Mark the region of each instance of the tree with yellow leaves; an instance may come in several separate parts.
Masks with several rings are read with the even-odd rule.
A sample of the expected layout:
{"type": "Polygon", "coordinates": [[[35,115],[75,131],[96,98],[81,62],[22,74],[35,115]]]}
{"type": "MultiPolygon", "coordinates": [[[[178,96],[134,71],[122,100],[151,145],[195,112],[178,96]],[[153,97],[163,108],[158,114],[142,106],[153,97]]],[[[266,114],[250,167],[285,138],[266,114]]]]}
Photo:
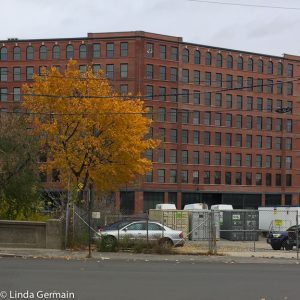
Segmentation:
{"type": "Polygon", "coordinates": [[[146,111],[143,107],[143,102],[139,99],[121,98],[111,87],[100,71],[94,75],[90,66],[83,75],[78,69],[77,63],[71,60],[68,65],[63,75],[54,67],[44,71],[42,76],[35,75],[32,85],[24,85],[23,89],[24,97],[23,106],[30,114],[33,121],[35,132],[41,136],[42,146],[47,149],[49,160],[46,168],[59,169],[61,182],[66,186],[69,179],[81,190],[85,189],[88,183],[92,183],[96,190],[100,192],[113,191],[125,184],[135,181],[137,177],[143,175],[151,169],[151,163],[142,154],[148,149],[154,149],[157,145],[157,141],[145,138],[149,128],[150,122],[144,115],[146,111]]]}

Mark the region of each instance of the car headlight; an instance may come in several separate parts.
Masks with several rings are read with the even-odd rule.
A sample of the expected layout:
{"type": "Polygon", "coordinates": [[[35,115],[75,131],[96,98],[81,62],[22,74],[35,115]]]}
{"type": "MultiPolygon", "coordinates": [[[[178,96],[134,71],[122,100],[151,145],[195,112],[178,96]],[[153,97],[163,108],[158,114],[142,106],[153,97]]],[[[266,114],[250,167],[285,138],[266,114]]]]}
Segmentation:
{"type": "Polygon", "coordinates": [[[274,236],[272,237],[277,238],[281,237],[281,234],[279,233],[275,234],[272,235],[274,236]]]}

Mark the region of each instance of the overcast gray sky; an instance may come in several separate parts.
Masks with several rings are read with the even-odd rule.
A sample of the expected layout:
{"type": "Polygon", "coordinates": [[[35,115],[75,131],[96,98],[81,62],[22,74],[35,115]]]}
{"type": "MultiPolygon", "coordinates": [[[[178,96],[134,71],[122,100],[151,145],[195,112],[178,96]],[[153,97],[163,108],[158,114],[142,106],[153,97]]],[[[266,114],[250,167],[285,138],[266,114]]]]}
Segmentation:
{"type": "MultiPolygon", "coordinates": [[[[15,37],[21,39],[71,37],[84,37],[89,32],[133,31],[140,30],[183,37],[184,41],[208,45],[276,55],[281,55],[285,53],[300,55],[300,40],[299,36],[300,22],[300,10],[291,10],[235,6],[194,2],[187,0],[0,0],[1,7],[0,28],[0,40],[15,37]]],[[[212,1],[229,2],[241,4],[293,7],[300,7],[300,0],[207,0],[212,1]]]]}

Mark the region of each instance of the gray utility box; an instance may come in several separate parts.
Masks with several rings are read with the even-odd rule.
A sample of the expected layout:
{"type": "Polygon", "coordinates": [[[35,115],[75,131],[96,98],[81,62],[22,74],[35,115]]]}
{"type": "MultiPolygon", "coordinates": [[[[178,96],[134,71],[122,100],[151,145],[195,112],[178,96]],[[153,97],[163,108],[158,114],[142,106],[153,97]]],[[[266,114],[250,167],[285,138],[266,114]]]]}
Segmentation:
{"type": "Polygon", "coordinates": [[[254,210],[233,210],[231,211],[223,211],[223,223],[220,228],[221,232],[220,237],[226,239],[233,241],[258,241],[258,235],[259,215],[258,211],[254,210]]]}
{"type": "Polygon", "coordinates": [[[216,232],[216,239],[220,239],[220,231],[219,214],[216,213],[212,211],[206,210],[196,210],[194,211],[190,211],[189,214],[189,218],[190,232],[189,238],[194,241],[204,240],[208,240],[212,238],[211,226],[211,222],[213,222],[216,232]]]}

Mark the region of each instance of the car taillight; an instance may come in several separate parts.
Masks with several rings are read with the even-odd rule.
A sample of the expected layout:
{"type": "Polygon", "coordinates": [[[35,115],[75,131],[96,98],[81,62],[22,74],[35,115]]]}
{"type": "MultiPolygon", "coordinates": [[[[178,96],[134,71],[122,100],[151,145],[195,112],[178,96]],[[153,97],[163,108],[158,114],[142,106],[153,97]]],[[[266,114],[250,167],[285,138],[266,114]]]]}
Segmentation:
{"type": "Polygon", "coordinates": [[[184,237],[183,233],[182,231],[179,235],[179,238],[183,239],[184,237]]]}
{"type": "Polygon", "coordinates": [[[99,229],[98,227],[98,232],[102,232],[103,230],[104,229],[100,227],[99,229]]]}

